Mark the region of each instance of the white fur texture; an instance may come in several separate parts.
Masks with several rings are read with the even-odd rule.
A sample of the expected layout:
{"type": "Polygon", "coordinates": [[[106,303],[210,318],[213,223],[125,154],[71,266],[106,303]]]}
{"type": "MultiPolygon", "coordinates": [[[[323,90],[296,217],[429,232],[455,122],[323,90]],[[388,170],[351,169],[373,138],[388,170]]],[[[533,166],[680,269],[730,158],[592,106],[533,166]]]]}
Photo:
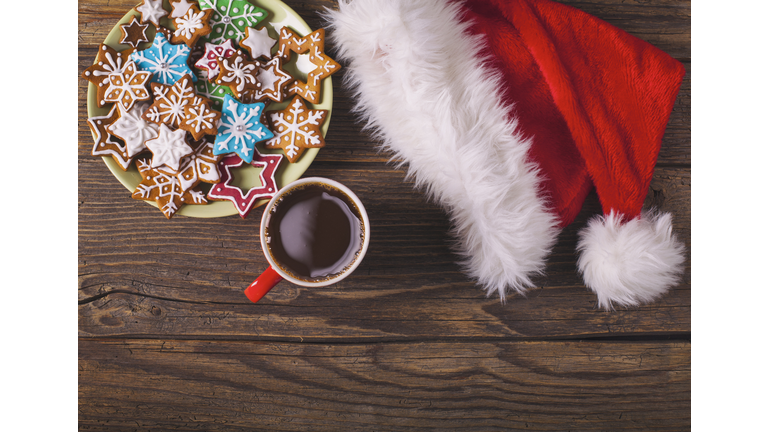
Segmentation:
{"type": "Polygon", "coordinates": [[[351,3],[341,0],[338,11],[326,11],[331,41],[336,45],[340,58],[348,61],[345,83],[357,99],[355,110],[367,123],[367,127],[382,142],[382,146],[408,167],[408,178],[446,209],[452,223],[458,253],[466,273],[481,284],[489,296],[497,292],[503,302],[508,289],[523,294],[532,284],[530,277],[543,271],[546,259],[559,231],[556,218],[539,196],[539,175],[535,166],[525,159],[531,141],[518,135],[516,121],[507,118],[511,108],[502,105],[498,90],[500,79],[477,55],[483,40],[466,33],[467,25],[458,20],[458,6],[445,0],[355,0],[351,3]]]}
{"type": "Polygon", "coordinates": [[[622,306],[635,306],[655,300],[679,281],[684,261],[685,248],[676,238],[672,231],[672,216],[668,213],[644,212],[641,216],[625,222],[620,215],[611,212],[608,216],[594,217],[581,232],[577,248],[580,252],[578,267],[587,286],[597,294],[599,307],[611,310],[614,304],[622,306]]]}

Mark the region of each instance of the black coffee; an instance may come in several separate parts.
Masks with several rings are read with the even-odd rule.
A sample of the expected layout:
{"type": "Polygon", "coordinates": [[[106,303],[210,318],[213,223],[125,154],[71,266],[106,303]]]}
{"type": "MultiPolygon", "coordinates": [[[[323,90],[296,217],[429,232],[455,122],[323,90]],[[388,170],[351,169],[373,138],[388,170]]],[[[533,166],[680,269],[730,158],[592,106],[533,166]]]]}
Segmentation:
{"type": "Polygon", "coordinates": [[[309,183],[297,187],[280,198],[274,207],[267,223],[266,234],[269,240],[268,247],[274,259],[283,270],[299,279],[314,281],[331,277],[341,272],[352,263],[359,252],[363,241],[362,219],[359,210],[347,195],[332,187],[315,183],[309,183]]]}

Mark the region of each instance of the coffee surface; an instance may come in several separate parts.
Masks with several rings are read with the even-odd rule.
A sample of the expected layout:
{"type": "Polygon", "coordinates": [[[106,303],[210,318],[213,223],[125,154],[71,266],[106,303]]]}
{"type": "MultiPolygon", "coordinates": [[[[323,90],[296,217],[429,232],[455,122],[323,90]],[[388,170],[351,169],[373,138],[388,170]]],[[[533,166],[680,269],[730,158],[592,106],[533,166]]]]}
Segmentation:
{"type": "Polygon", "coordinates": [[[291,274],[300,279],[314,280],[334,275],[341,272],[354,260],[362,245],[362,232],[359,212],[349,198],[339,190],[317,184],[308,184],[291,191],[282,198],[274,208],[267,225],[268,247],[277,264],[291,274]]]}

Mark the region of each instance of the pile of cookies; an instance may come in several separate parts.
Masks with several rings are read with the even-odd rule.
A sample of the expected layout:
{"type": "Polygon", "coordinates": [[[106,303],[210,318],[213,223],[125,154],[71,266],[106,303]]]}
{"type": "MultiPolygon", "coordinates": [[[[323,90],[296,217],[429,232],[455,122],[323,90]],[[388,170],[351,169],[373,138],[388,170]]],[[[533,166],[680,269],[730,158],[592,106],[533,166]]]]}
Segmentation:
{"type": "Polygon", "coordinates": [[[131,196],[136,199],[156,201],[161,211],[169,219],[185,204],[200,205],[212,200],[229,200],[244,219],[256,202],[273,196],[277,191],[275,173],[280,163],[296,163],[306,149],[325,146],[321,129],[328,111],[310,109],[306,103],[320,103],[322,80],[340,69],[340,65],[324,53],[324,29],[319,29],[302,37],[288,26],[274,27],[279,38],[271,37],[266,26],[270,13],[245,0],[170,0],[170,11],[163,4],[163,0],[142,0],[129,23],[120,26],[122,34],[120,42],[129,48],[120,51],[102,43],[95,63],[81,75],[95,86],[97,106],[109,109],[108,114],[87,119],[95,140],[92,155],[112,157],[123,170],[128,170],[134,162],[143,179],[131,196]],[[245,164],[261,168],[260,185],[245,191],[233,184],[232,170],[245,164]],[[306,80],[294,76],[283,68],[294,54],[301,55],[307,67],[306,80]],[[284,110],[265,111],[269,103],[289,102],[284,110]],[[282,149],[282,154],[260,154],[257,144],[269,149],[282,149]],[[201,182],[213,184],[207,193],[199,187],[201,182]],[[138,49],[140,45],[152,42],[146,49],[138,49]],[[151,41],[146,35],[156,33],[151,41]]]}

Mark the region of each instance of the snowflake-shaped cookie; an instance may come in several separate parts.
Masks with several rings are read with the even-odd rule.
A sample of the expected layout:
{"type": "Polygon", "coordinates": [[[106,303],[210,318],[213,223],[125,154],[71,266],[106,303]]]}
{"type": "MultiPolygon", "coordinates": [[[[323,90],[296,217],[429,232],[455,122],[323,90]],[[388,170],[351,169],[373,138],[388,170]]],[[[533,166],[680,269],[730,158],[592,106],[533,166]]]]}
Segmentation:
{"type": "Polygon", "coordinates": [[[210,22],[213,29],[212,33],[206,37],[207,41],[216,44],[220,44],[226,39],[234,39],[239,42],[244,36],[246,27],[254,27],[268,16],[266,11],[253,5],[247,0],[200,0],[199,5],[202,10],[209,9],[213,9],[217,12],[211,16],[210,22]]]}
{"type": "Polygon", "coordinates": [[[218,168],[218,163],[223,156],[213,154],[213,144],[205,138],[192,144],[196,151],[181,160],[180,166],[177,174],[162,167],[157,170],[167,174],[176,175],[182,190],[188,190],[192,188],[202,181],[206,183],[216,183],[220,181],[220,174],[218,168]]]}
{"type": "Polygon", "coordinates": [[[125,24],[120,26],[122,37],[119,43],[127,44],[136,49],[140,43],[149,42],[146,32],[150,24],[141,24],[134,15],[130,24],[125,24]]]}
{"type": "Polygon", "coordinates": [[[159,126],[142,118],[142,114],[146,111],[151,104],[148,102],[137,102],[131,109],[127,110],[120,106],[120,116],[113,124],[108,127],[109,132],[124,141],[126,145],[126,152],[129,157],[135,156],[142,152],[147,150],[145,143],[149,140],[157,137],[159,126]]]}
{"type": "Polygon", "coordinates": [[[260,57],[271,58],[271,50],[277,41],[270,36],[266,27],[258,30],[252,27],[247,27],[245,30],[245,38],[239,41],[240,46],[247,50],[253,59],[257,59],[260,57]]]}
{"type": "Polygon", "coordinates": [[[257,76],[259,84],[257,90],[245,91],[240,98],[241,102],[248,103],[262,102],[268,99],[277,102],[282,102],[284,98],[284,90],[286,86],[294,78],[282,68],[282,59],[279,57],[275,57],[260,67],[257,76]]]}
{"type": "Polygon", "coordinates": [[[301,98],[296,95],[287,108],[281,111],[268,112],[269,123],[275,134],[274,138],[266,142],[265,146],[270,149],[282,148],[286,156],[291,163],[296,162],[306,148],[319,148],[325,145],[324,139],[320,129],[324,121],[328,111],[324,110],[309,110],[301,98]]]}
{"type": "Polygon", "coordinates": [[[168,15],[168,12],[163,7],[163,0],[143,0],[141,4],[135,7],[135,10],[141,13],[141,22],[145,23],[148,22],[152,22],[156,26],[160,26],[160,19],[168,15]]]}
{"type": "Polygon", "coordinates": [[[151,84],[154,102],[150,107],[143,115],[145,119],[159,124],[162,123],[178,128],[184,119],[184,111],[185,107],[202,103],[204,99],[196,94],[192,82],[191,75],[185,75],[171,86],[155,83],[151,84]]]}
{"type": "Polygon", "coordinates": [[[94,84],[96,91],[96,98],[99,108],[104,106],[108,103],[103,99],[109,86],[109,75],[113,73],[117,73],[121,72],[129,60],[129,56],[135,50],[132,48],[119,52],[104,44],[100,44],[99,51],[95,63],[84,70],[81,77],[94,84]]]}
{"type": "Polygon", "coordinates": [[[151,168],[157,168],[164,165],[173,172],[178,172],[180,164],[182,158],[190,154],[194,151],[187,143],[186,138],[186,131],[181,129],[175,130],[171,130],[166,124],[161,124],[156,138],[146,141],[147,148],[153,153],[153,157],[151,161],[151,168]]]}
{"type": "Polygon", "coordinates": [[[228,39],[221,44],[217,45],[206,42],[205,45],[205,51],[202,57],[195,63],[195,67],[207,71],[207,77],[210,81],[219,75],[218,57],[229,58],[236,50],[232,43],[232,39],[228,39]]]}
{"type": "Polygon", "coordinates": [[[197,80],[187,62],[191,52],[190,48],[183,44],[177,45],[171,44],[162,32],[158,32],[155,36],[152,45],[148,48],[144,50],[135,52],[131,54],[131,59],[136,63],[140,70],[152,73],[152,77],[151,82],[160,83],[170,85],[186,74],[190,74],[193,78],[193,82],[197,80]]]}
{"type": "Polygon", "coordinates": [[[220,182],[212,186],[207,197],[212,200],[226,200],[231,201],[237,210],[241,218],[245,218],[254,207],[258,200],[268,199],[274,196],[278,189],[275,179],[275,174],[283,155],[262,155],[257,150],[250,165],[262,169],[259,175],[261,184],[252,188],[245,192],[238,187],[231,184],[233,177],[231,170],[242,166],[244,161],[236,155],[225,156],[219,164],[221,175],[220,182]]]}
{"type": "Polygon", "coordinates": [[[113,136],[109,133],[108,128],[119,116],[118,105],[114,105],[109,113],[104,116],[96,116],[87,119],[88,125],[94,135],[94,146],[91,154],[94,156],[111,156],[114,160],[124,171],[127,170],[133,158],[128,155],[124,145],[118,141],[112,140],[113,136]]]}
{"type": "Polygon", "coordinates": [[[222,114],[214,144],[214,154],[218,155],[235,152],[246,162],[250,163],[254,156],[256,142],[271,139],[274,135],[261,121],[261,115],[265,107],[264,103],[243,104],[227,94],[224,100],[222,114]]]}
{"type": "Polygon", "coordinates": [[[171,40],[174,43],[184,43],[190,47],[194,46],[200,37],[210,34],[212,30],[209,20],[213,10],[207,10],[202,11],[194,5],[189,8],[184,16],[173,19],[176,27],[171,40]]]}
{"type": "Polygon", "coordinates": [[[107,88],[104,100],[107,102],[118,102],[126,109],[130,109],[136,101],[146,100],[150,99],[150,95],[146,88],[146,84],[152,73],[139,71],[134,62],[130,60],[121,71],[113,73],[109,75],[109,87],[107,88]]]}
{"type": "Polygon", "coordinates": [[[139,200],[153,200],[157,202],[158,206],[165,216],[169,219],[178,211],[183,204],[207,204],[207,200],[203,191],[189,190],[183,190],[178,179],[174,175],[170,175],[152,168],[147,160],[140,158],[137,162],[138,169],[143,179],[132,194],[132,198],[139,200]]]}
{"type": "Polygon", "coordinates": [[[277,55],[289,62],[292,52],[299,54],[307,53],[309,62],[303,62],[306,68],[307,78],[306,82],[298,79],[287,88],[287,96],[299,95],[308,101],[314,103],[320,103],[321,81],[341,69],[340,65],[324,53],[325,30],[321,28],[302,38],[295,32],[286,26],[280,30],[280,37],[277,55]]]}

